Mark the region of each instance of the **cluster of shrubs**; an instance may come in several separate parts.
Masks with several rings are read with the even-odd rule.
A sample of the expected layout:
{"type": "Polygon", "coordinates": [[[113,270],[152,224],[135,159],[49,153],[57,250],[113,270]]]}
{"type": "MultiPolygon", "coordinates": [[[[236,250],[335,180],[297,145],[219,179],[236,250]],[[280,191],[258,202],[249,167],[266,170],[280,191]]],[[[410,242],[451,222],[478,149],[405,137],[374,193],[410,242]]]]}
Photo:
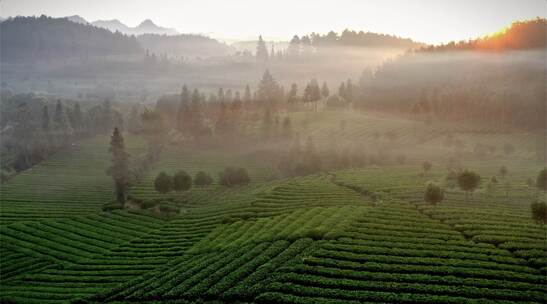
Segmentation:
{"type": "Polygon", "coordinates": [[[242,185],[246,185],[250,182],[250,178],[246,169],[242,168],[226,167],[224,171],[220,173],[219,178],[219,184],[229,187],[242,185]]]}
{"type": "MultiPolygon", "coordinates": [[[[172,176],[164,172],[159,173],[154,182],[155,190],[160,193],[167,193],[172,191],[181,192],[190,190],[192,186],[205,187],[211,185],[213,182],[213,178],[207,173],[203,171],[200,171],[192,178],[187,172],[180,170],[172,176]]],[[[248,184],[250,181],[249,175],[246,169],[240,168],[227,167],[219,175],[219,184],[225,186],[230,187],[248,184]]]]}
{"type": "Polygon", "coordinates": [[[180,170],[172,176],[164,172],[160,172],[156,178],[154,184],[155,190],[160,193],[167,193],[173,191],[179,192],[191,190],[192,185],[203,187],[211,185],[214,179],[208,174],[200,170],[195,176],[193,180],[191,176],[184,171],[180,170]]]}

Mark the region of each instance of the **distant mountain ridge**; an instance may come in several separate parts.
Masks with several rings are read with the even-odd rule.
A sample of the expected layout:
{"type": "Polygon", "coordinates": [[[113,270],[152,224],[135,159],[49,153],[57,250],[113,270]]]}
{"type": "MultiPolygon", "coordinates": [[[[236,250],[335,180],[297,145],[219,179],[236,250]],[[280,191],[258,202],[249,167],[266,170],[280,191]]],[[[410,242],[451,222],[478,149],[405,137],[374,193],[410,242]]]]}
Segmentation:
{"type": "Polygon", "coordinates": [[[99,20],[91,23],[91,25],[107,29],[113,32],[119,31],[120,32],[129,35],[137,35],[135,36],[146,34],[171,35],[176,35],[180,33],[177,30],[172,28],[167,28],[156,25],[152,20],[148,19],[145,20],[135,27],[130,27],[124,24],[116,19],[111,20],[99,20]]]}
{"type": "Polygon", "coordinates": [[[1,61],[6,62],[34,61],[34,62],[75,58],[86,58],[99,56],[122,55],[144,55],[145,51],[174,58],[202,58],[227,56],[233,53],[234,49],[225,44],[206,36],[186,34],[167,35],[165,30],[158,30],[156,25],[150,20],[146,20],[139,25],[140,32],[148,32],[138,35],[128,35],[124,29],[125,25],[118,21],[110,22],[110,26],[119,26],[110,31],[102,26],[95,26],[78,15],[61,18],[53,18],[45,16],[37,17],[21,17],[9,18],[1,23],[0,39],[1,61]],[[148,33],[156,31],[162,34],[148,33]]]}
{"type": "Polygon", "coordinates": [[[45,16],[39,17],[21,17],[9,18],[1,23],[0,38],[1,61],[6,62],[64,60],[70,58],[86,58],[100,56],[123,55],[135,55],[144,53],[143,49],[135,37],[125,35],[121,33],[113,33],[105,29],[71,21],[67,18],[53,18],[45,16]]]}
{"type": "Polygon", "coordinates": [[[117,19],[105,20],[98,20],[91,22],[88,21],[84,18],[78,15],[63,17],[71,21],[80,24],[87,24],[106,29],[114,33],[117,32],[128,35],[134,35],[136,36],[146,34],[171,35],[178,35],[179,33],[176,29],[163,27],[156,25],[151,19],[146,19],[139,24],[138,26],[134,27],[130,27],[126,25],[117,19]]]}

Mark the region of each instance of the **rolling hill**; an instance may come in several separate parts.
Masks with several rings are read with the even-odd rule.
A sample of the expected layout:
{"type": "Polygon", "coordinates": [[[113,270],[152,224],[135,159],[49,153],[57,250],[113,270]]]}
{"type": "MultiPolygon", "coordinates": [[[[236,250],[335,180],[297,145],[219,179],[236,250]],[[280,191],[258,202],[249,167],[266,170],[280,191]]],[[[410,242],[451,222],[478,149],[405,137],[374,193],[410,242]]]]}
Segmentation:
{"type": "Polygon", "coordinates": [[[75,23],[65,18],[52,18],[45,16],[39,17],[17,17],[8,19],[0,24],[0,38],[1,62],[32,62],[101,56],[143,54],[143,49],[135,38],[84,24],[75,23]]]}

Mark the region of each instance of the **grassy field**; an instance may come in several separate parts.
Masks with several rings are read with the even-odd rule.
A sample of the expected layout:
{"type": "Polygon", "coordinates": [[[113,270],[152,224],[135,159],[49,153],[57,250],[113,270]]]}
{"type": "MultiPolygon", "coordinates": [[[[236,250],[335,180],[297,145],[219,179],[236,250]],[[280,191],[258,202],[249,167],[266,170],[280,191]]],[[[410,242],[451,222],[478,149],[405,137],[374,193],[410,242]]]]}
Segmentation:
{"type": "MultiPolygon", "coordinates": [[[[408,163],[365,167],[283,179],[270,179],[276,173],[274,164],[256,161],[243,152],[205,151],[169,146],[162,153],[161,158],[140,182],[131,188],[131,195],[143,199],[168,199],[182,211],[169,217],[141,210],[101,212],[101,205],[112,199],[112,180],[104,171],[109,163],[108,138],[97,138],[80,143],[2,185],[0,219],[0,302],[11,303],[399,303],[545,303],[547,299],[547,229],[531,221],[529,204],[539,194],[525,182],[536,177],[542,166],[527,147],[535,144],[533,135],[503,134],[489,136],[463,129],[457,136],[466,142],[466,153],[470,155],[475,143],[486,143],[499,147],[487,162],[463,156],[462,165],[478,172],[483,179],[480,188],[470,197],[446,184],[446,157],[432,160],[433,169],[425,175],[422,170],[420,151],[433,147],[428,153],[444,153],[452,149],[439,144],[446,132],[430,129],[427,141],[420,143],[411,135],[413,123],[385,118],[339,113],[329,118],[322,113],[298,113],[293,116],[296,127],[307,119],[306,127],[319,144],[327,144],[329,130],[339,129],[339,141],[362,141],[374,147],[375,140],[398,147],[412,147],[408,163]],[[158,194],[153,190],[153,181],[158,172],[184,170],[193,175],[201,169],[215,177],[225,166],[243,166],[249,170],[252,182],[245,186],[227,188],[217,184],[180,193],[158,194]],[[435,207],[423,201],[424,184],[434,180],[446,188],[446,199],[435,207]],[[493,190],[487,190],[486,183],[504,164],[509,172],[493,190]],[[376,139],[375,133],[400,133],[399,140],[376,139]],[[507,143],[512,143],[517,151],[509,157],[498,151],[507,143]],[[344,131],[338,128],[341,117],[348,121],[344,131]]],[[[137,156],[145,150],[145,143],[135,138],[126,138],[130,153],[137,156]]]]}

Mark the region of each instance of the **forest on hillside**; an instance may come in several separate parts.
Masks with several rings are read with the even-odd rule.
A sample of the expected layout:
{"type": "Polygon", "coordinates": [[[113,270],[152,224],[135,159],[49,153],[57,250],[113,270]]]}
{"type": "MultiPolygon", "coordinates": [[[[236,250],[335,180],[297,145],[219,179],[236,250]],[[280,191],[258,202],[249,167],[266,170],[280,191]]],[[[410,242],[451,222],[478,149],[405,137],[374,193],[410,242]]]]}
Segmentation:
{"type": "Polygon", "coordinates": [[[492,37],[425,48],[407,53],[385,63],[373,72],[366,70],[360,80],[359,100],[355,106],[360,108],[402,113],[419,120],[430,122],[435,120],[448,121],[466,121],[484,124],[493,130],[516,129],[540,130],[544,128],[545,120],[545,91],[546,75],[545,56],[547,19],[536,19],[526,22],[513,23],[506,31],[492,37]]]}
{"type": "Polygon", "coordinates": [[[60,60],[74,58],[89,58],[97,56],[142,54],[143,50],[136,38],[87,25],[75,23],[63,18],[58,19],[44,16],[37,17],[19,17],[11,18],[0,23],[0,38],[1,58],[2,62],[46,62],[50,60],[60,60]]]}

